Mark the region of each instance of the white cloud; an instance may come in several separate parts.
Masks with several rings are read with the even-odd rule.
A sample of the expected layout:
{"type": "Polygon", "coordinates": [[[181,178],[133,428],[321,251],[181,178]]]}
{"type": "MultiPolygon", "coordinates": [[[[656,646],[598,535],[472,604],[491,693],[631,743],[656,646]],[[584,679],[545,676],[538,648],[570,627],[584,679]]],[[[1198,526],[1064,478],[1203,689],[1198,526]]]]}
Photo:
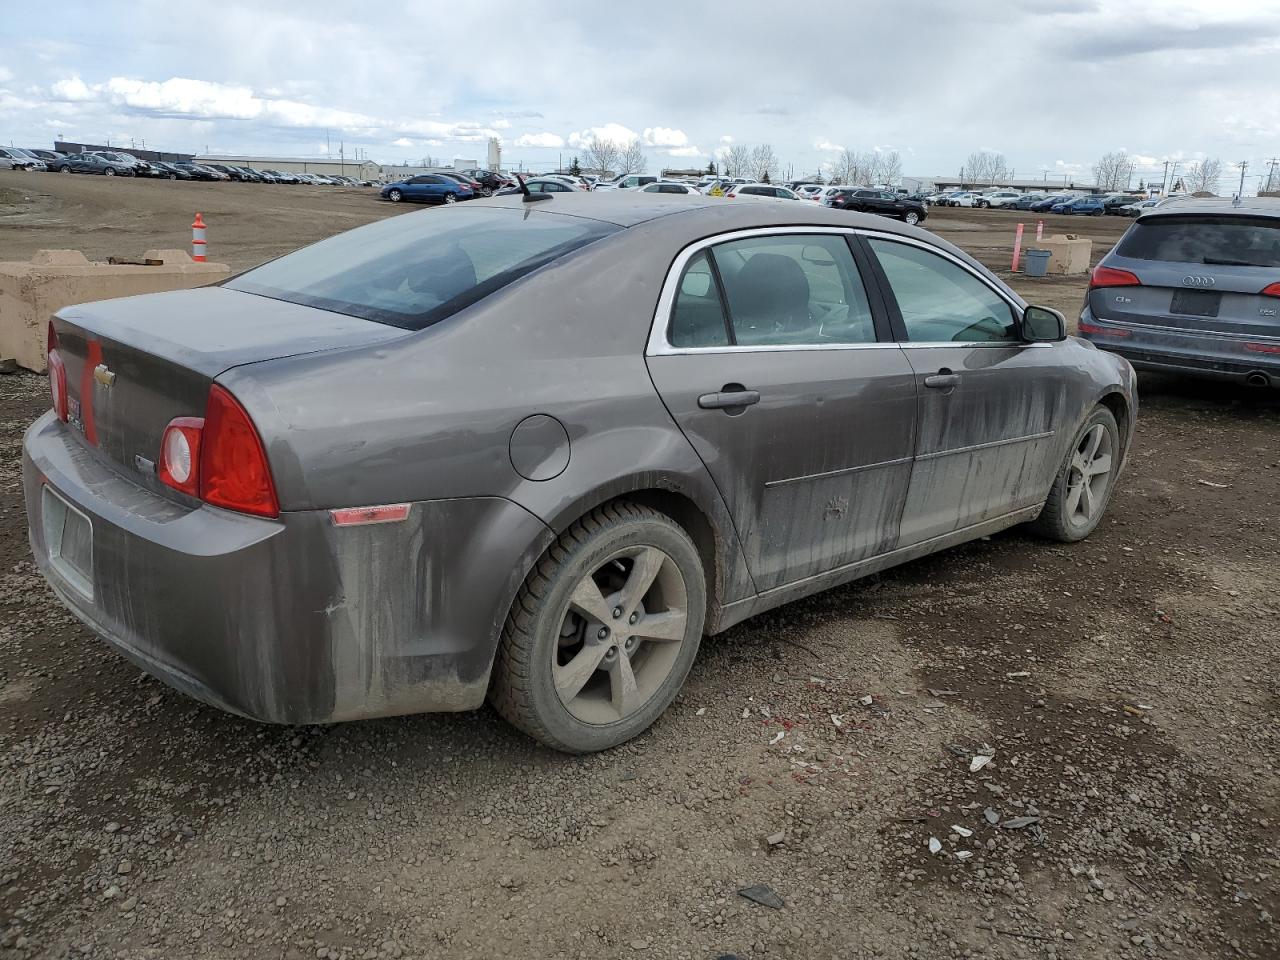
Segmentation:
{"type": "Polygon", "coordinates": [[[553,133],[543,132],[532,134],[524,134],[514,140],[514,147],[562,148],[565,144],[564,139],[553,133]]]}
{"type": "Polygon", "coordinates": [[[689,145],[673,148],[665,151],[669,156],[685,158],[704,156],[703,152],[696,145],[689,145]]]}
{"type": "Polygon", "coordinates": [[[689,142],[687,135],[682,130],[663,127],[644,128],[642,136],[643,143],[648,146],[669,147],[679,148],[687,146],[689,142]]]}
{"type": "Polygon", "coordinates": [[[638,133],[614,121],[601,126],[588,128],[581,131],[571,133],[568,138],[568,144],[573,147],[583,147],[594,139],[609,140],[621,145],[627,145],[638,138],[638,133]]]}
{"type": "Polygon", "coordinates": [[[509,129],[511,125],[510,121],[504,118],[500,118],[493,123],[494,129],[501,130],[509,129]]]}
{"type": "Polygon", "coordinates": [[[403,147],[414,147],[414,142],[408,138],[402,137],[397,139],[392,142],[392,146],[403,147]]]}
{"type": "Polygon", "coordinates": [[[846,147],[832,142],[824,137],[818,137],[813,142],[814,149],[821,151],[838,152],[843,151],[846,147]]]}
{"type": "Polygon", "coordinates": [[[720,143],[725,144],[732,144],[734,141],[734,137],[726,134],[727,135],[722,135],[719,139],[720,143]]]}

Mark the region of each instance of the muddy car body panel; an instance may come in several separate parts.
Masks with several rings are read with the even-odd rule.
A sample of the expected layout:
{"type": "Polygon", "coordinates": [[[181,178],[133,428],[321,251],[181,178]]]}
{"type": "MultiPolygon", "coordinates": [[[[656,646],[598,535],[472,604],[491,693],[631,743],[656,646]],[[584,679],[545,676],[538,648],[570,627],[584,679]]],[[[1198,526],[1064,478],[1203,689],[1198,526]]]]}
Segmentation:
{"type": "Polygon", "coordinates": [[[417,329],[350,315],[323,302],[291,303],[255,288],[255,271],[221,287],[84,305],[61,311],[54,323],[76,417],[43,416],[25,438],[25,479],[33,552],[59,597],[90,626],[141,666],[190,694],[258,720],[295,723],[476,707],[483,698],[504,623],[519,586],[556,536],[597,506],[623,496],[670,515],[688,532],[704,562],[708,600],[706,630],[713,633],[779,603],[1034,517],[1080,421],[1104,397],[1121,411],[1126,446],[1136,405],[1129,365],[1073,338],[1054,343],[902,343],[904,323],[876,242],[934,251],[1005,303],[1014,322],[1025,304],[971,258],[926,232],[873,217],[797,204],[670,203],[626,192],[559,196],[533,205],[504,197],[395,218],[346,235],[381,242],[398,229],[514,229],[567,223],[590,237],[417,329]],[[739,242],[745,233],[801,245],[806,264],[827,271],[832,250],[865,290],[863,340],[834,349],[803,347],[680,350],[663,340],[683,271],[698,252],[739,242]],[[261,438],[280,506],[278,516],[248,516],[203,502],[160,483],[153,471],[166,421],[200,415],[204,396],[215,383],[238,399],[261,438]],[[91,569],[78,572],[60,559],[55,520],[68,506],[92,525],[91,569]],[[339,526],[332,511],[379,505],[407,507],[395,522],[339,526]],[[761,402],[742,412],[707,400],[738,383],[757,389],[761,402]],[[961,385],[939,391],[928,385],[944,366],[961,385]],[[100,365],[115,375],[109,387],[94,378],[100,365]]]}

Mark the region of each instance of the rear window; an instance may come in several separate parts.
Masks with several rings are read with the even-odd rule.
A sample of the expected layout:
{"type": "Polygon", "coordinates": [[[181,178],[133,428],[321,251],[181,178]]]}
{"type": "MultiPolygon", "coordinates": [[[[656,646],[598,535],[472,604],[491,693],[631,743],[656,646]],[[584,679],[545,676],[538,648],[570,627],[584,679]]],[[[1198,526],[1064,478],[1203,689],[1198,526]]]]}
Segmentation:
{"type": "Polygon", "coordinates": [[[1280,267],[1280,220],[1243,216],[1149,216],[1134,224],[1115,249],[1120,256],[1138,259],[1202,264],[1252,266],[1273,268],[1280,267]]]}
{"type": "Polygon", "coordinates": [[[301,304],[408,329],[421,329],[449,316],[549,262],[621,229],[611,223],[520,209],[462,208],[397,216],[338,235],[258,267],[225,283],[230,289],[301,304]]]}

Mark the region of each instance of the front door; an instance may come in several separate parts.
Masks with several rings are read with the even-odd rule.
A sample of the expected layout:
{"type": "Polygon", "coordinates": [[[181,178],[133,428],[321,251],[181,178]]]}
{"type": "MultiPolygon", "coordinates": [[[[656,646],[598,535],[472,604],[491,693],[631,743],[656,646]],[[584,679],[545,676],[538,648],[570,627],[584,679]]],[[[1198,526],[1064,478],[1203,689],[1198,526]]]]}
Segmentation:
{"type": "Polygon", "coordinates": [[[732,516],[758,590],[765,591],[894,549],[910,475],[916,413],[915,377],[903,351],[894,343],[877,296],[869,297],[845,233],[789,233],[727,240],[683,256],[679,285],[662,302],[671,305],[665,336],[651,345],[647,362],[660,395],[714,478],[732,516]]]}
{"type": "Polygon", "coordinates": [[[901,239],[870,237],[866,240],[879,268],[893,323],[917,379],[919,411],[915,461],[901,527],[902,546],[940,536],[1044,501],[1063,447],[1056,436],[1072,425],[1063,423],[1069,409],[1070,369],[1056,358],[1064,344],[1026,344],[1019,336],[1016,309],[996,288],[960,261],[901,239]]]}

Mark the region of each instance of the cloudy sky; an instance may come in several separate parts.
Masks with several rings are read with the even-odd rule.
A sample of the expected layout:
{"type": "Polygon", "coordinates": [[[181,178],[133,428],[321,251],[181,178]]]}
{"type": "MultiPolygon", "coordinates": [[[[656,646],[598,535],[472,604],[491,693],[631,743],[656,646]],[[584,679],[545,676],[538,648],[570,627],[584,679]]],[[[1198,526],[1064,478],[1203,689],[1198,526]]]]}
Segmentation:
{"type": "Polygon", "coordinates": [[[502,138],[506,163],[547,170],[594,134],[643,141],[651,167],[703,165],[727,144],[768,144],[797,174],[818,168],[840,148],[898,150],[907,175],[955,174],[973,149],[1002,151],[1019,177],[1083,177],[1102,153],[1123,149],[1138,158],[1140,174],[1158,173],[1160,160],[1217,156],[1227,163],[1249,159],[1251,177],[1280,152],[1280,0],[968,0],[960,5],[926,0],[852,3],[839,15],[778,16],[786,5],[740,0],[702,15],[693,8],[607,4],[594,13],[565,4],[457,4],[382,2],[120,0],[42,4],[0,0],[0,142],[49,147],[54,137],[199,152],[308,156],[359,148],[377,162],[484,157],[487,137],[502,138]]]}

